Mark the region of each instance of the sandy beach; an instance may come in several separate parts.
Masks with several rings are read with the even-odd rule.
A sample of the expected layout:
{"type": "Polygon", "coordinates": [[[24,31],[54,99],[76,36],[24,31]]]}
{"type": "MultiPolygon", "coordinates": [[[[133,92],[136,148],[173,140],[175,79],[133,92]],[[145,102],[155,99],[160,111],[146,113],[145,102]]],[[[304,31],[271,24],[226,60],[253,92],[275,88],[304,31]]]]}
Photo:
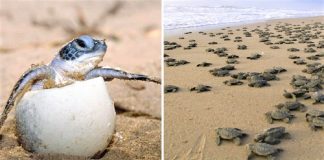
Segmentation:
{"type": "MultiPolygon", "coordinates": [[[[160,24],[160,14],[161,1],[76,1],[13,1],[1,0],[0,15],[0,100],[1,112],[11,90],[18,79],[32,64],[49,63],[60,49],[62,45],[82,34],[88,34],[97,38],[105,38],[108,46],[107,52],[101,65],[122,69],[129,72],[146,74],[160,78],[161,71],[160,60],[160,24]]],[[[152,83],[114,80],[106,84],[107,88],[115,103],[117,113],[116,130],[111,144],[107,147],[107,151],[101,159],[160,159],[161,154],[160,109],[160,86],[152,83]]],[[[39,155],[27,152],[18,143],[15,134],[15,122],[13,109],[1,131],[2,138],[0,142],[0,159],[84,159],[84,157],[74,157],[59,155],[39,155]]]]}
{"type": "MultiPolygon", "coordinates": [[[[244,144],[253,143],[253,136],[266,128],[282,126],[291,134],[291,139],[282,141],[276,147],[285,150],[278,155],[278,159],[285,159],[304,160],[308,159],[319,160],[324,157],[324,130],[312,131],[306,121],[304,112],[292,111],[292,114],[296,116],[289,124],[279,121],[269,124],[265,118],[265,113],[274,110],[277,104],[293,100],[283,97],[284,90],[290,91],[294,90],[290,83],[293,75],[302,75],[308,77],[312,76],[301,71],[307,67],[303,65],[297,65],[293,63],[294,59],[288,59],[290,55],[298,56],[309,64],[317,62],[323,65],[324,57],[320,57],[317,61],[305,58],[319,53],[323,53],[324,49],[315,47],[323,40],[323,29],[324,16],[319,17],[272,20],[258,23],[200,31],[193,29],[191,34],[179,31],[178,35],[165,33],[165,41],[174,42],[182,46],[177,48],[164,51],[165,60],[171,58],[188,61],[188,64],[173,66],[164,65],[165,77],[165,85],[174,85],[180,88],[178,92],[165,94],[165,120],[164,149],[165,159],[171,160],[182,159],[220,159],[233,160],[246,159],[248,153],[244,144]],[[233,78],[229,76],[221,77],[214,76],[208,71],[228,65],[226,62],[227,58],[205,51],[209,48],[215,49],[226,47],[225,53],[238,55],[237,64],[232,64],[237,69],[230,71],[230,75],[240,72],[261,72],[274,67],[282,67],[288,71],[276,74],[279,80],[268,81],[270,86],[260,88],[248,87],[248,80],[242,80],[243,84],[236,86],[227,86],[222,82],[233,78]],[[311,38],[316,52],[312,53],[305,53],[304,49],[311,43],[300,43],[294,40],[292,44],[267,44],[259,41],[265,37],[260,37],[256,29],[272,33],[268,41],[273,43],[283,40],[290,39],[286,32],[279,28],[283,26],[289,30],[299,27],[310,26],[309,33],[314,34],[320,32],[316,38],[311,38]],[[215,128],[230,127],[239,128],[249,135],[243,139],[241,146],[237,146],[233,142],[225,141],[218,147],[215,142],[216,138],[215,128]],[[191,92],[189,89],[199,84],[206,85],[211,87],[210,91],[201,93],[191,92]],[[246,59],[253,53],[259,53],[261,57],[255,60],[246,59]],[[212,63],[207,67],[195,67],[202,62],[212,63]],[[247,50],[238,50],[238,45],[247,45],[247,50]],[[191,43],[196,43],[197,47],[183,49],[191,43]],[[301,51],[293,52],[287,51],[291,48],[297,48],[301,51]],[[242,42],[234,42],[235,37],[241,37],[242,42]],[[252,37],[245,37],[244,32],[250,32],[252,37]],[[271,46],[278,46],[280,49],[272,49],[271,46]],[[210,42],[217,42],[217,44],[207,44],[210,42]]],[[[312,100],[297,99],[309,109],[324,110],[324,104],[312,104],[312,100]]],[[[291,34],[297,34],[297,30],[291,34]]]]}

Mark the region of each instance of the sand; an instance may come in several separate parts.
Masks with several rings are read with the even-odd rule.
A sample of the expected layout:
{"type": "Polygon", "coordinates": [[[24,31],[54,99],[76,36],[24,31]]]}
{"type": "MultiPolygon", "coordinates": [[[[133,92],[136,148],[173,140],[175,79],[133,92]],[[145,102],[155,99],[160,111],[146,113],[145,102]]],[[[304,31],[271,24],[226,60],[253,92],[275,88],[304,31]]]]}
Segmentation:
{"type": "MultiPolygon", "coordinates": [[[[304,25],[316,22],[324,22],[324,16],[307,18],[274,20],[252,24],[242,25],[233,27],[204,30],[203,31],[207,33],[217,33],[219,32],[228,33],[228,30],[233,30],[233,35],[229,35],[230,41],[225,41],[218,35],[211,37],[199,34],[197,29],[192,29],[193,34],[184,34],[184,32],[180,32],[176,35],[168,35],[167,31],[164,39],[170,42],[177,42],[184,47],[172,50],[167,50],[164,52],[172,58],[186,60],[190,62],[189,64],[173,67],[164,66],[165,76],[165,85],[174,85],[180,87],[180,91],[176,93],[169,93],[165,94],[164,112],[165,118],[164,127],[164,149],[165,159],[175,160],[180,159],[225,159],[229,160],[246,159],[247,155],[247,151],[244,146],[245,144],[253,142],[253,136],[266,128],[278,126],[284,126],[293,138],[289,140],[284,140],[276,146],[285,150],[278,155],[279,159],[294,159],[298,160],[315,159],[322,159],[324,155],[324,131],[322,130],[315,132],[310,129],[304,118],[305,113],[297,112],[291,112],[297,117],[289,124],[278,122],[270,125],[265,119],[264,113],[274,110],[274,105],[288,101],[282,94],[284,89],[290,91],[294,90],[289,84],[292,76],[296,74],[311,76],[300,71],[306,66],[293,64],[293,60],[287,58],[291,54],[298,55],[304,59],[311,54],[303,51],[307,44],[303,43],[288,44],[278,45],[281,49],[270,49],[270,45],[259,42],[259,38],[257,34],[251,31],[253,37],[245,37],[242,33],[242,28],[247,26],[247,31],[258,28],[264,30],[267,24],[270,31],[278,34],[273,27],[277,25],[284,25],[284,23],[304,25]],[[211,48],[218,48],[221,47],[227,47],[229,51],[225,52],[239,55],[239,64],[235,64],[236,69],[231,73],[244,72],[260,72],[278,65],[288,70],[286,72],[278,74],[280,81],[270,81],[270,87],[258,88],[253,88],[248,86],[246,80],[242,86],[227,86],[222,83],[232,77],[216,77],[207,72],[211,69],[225,66],[226,57],[219,57],[215,54],[207,53],[204,49],[211,48]],[[215,142],[216,133],[215,129],[221,127],[234,127],[239,128],[250,135],[243,140],[242,146],[237,146],[231,142],[224,141],[221,146],[217,146],[215,142]],[[212,88],[210,92],[198,93],[190,92],[189,89],[199,84],[210,85],[212,88]],[[263,53],[261,58],[257,60],[249,60],[245,58],[254,52],[263,53]],[[198,47],[188,50],[182,49],[193,39],[197,41],[198,47]],[[195,66],[203,61],[212,63],[211,67],[197,67],[195,66]],[[237,44],[244,44],[248,46],[248,50],[237,50],[237,44]],[[287,49],[292,47],[298,48],[302,51],[296,52],[288,52],[287,49]],[[233,42],[235,36],[241,36],[244,42],[233,42]],[[218,45],[207,45],[212,41],[217,41],[218,45]],[[240,28],[240,32],[235,30],[240,28]],[[184,37],[184,39],[179,39],[179,37],[184,37]]],[[[312,100],[301,100],[302,103],[313,109],[324,110],[324,105],[320,104],[312,105],[312,100]]],[[[321,37],[312,40],[316,44],[323,39],[323,27],[321,37]]],[[[324,60],[323,57],[319,60],[315,61],[305,60],[308,62],[319,62],[323,64],[324,60]]],[[[324,49],[315,48],[318,53],[323,52],[324,49]]],[[[280,40],[274,38],[270,38],[273,43],[280,40]]],[[[282,31],[282,35],[286,38],[282,31]]]]}
{"type": "MultiPolygon", "coordinates": [[[[160,12],[161,2],[157,0],[153,1],[88,1],[18,1],[0,0],[0,11],[0,106],[1,110],[9,95],[12,88],[22,73],[33,64],[50,62],[62,45],[81,34],[90,34],[98,38],[105,38],[108,45],[107,53],[101,65],[120,68],[129,72],[147,74],[153,76],[160,77],[160,24],[160,12]]],[[[106,85],[114,100],[117,113],[116,132],[112,142],[107,148],[108,152],[104,154],[102,159],[160,159],[161,153],[160,126],[161,120],[160,101],[160,85],[149,83],[114,80],[106,85]]],[[[82,157],[72,157],[59,155],[41,156],[26,152],[17,142],[17,138],[14,134],[15,127],[13,110],[1,132],[3,138],[0,142],[0,159],[47,159],[51,158],[58,159],[78,159],[82,157]]]]}

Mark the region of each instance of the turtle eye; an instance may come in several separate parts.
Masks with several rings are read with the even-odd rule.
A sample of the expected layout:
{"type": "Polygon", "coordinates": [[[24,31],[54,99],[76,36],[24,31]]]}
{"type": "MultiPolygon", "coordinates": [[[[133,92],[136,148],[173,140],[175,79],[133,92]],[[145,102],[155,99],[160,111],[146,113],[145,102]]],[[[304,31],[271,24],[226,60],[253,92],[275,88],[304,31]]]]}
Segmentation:
{"type": "Polygon", "coordinates": [[[82,48],[86,48],[86,44],[83,40],[77,39],[76,38],[76,43],[82,48]]]}

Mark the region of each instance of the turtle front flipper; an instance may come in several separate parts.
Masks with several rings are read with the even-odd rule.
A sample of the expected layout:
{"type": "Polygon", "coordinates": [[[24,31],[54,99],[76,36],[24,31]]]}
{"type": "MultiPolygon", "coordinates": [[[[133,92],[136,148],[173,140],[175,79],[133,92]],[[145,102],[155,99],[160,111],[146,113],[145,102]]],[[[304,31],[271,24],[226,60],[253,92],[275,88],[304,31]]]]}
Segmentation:
{"type": "Polygon", "coordinates": [[[267,119],[268,123],[272,124],[273,122],[273,118],[272,120],[271,114],[272,113],[268,112],[266,114],[265,112],[266,121],[267,119]]]}
{"type": "Polygon", "coordinates": [[[218,146],[221,145],[221,137],[218,135],[216,135],[216,143],[218,146]]]}
{"type": "Polygon", "coordinates": [[[233,140],[236,145],[240,145],[241,144],[241,140],[240,137],[235,137],[233,140]]]}
{"type": "Polygon", "coordinates": [[[0,120],[0,129],[1,129],[9,113],[13,107],[27,91],[31,89],[32,85],[39,81],[41,81],[45,80],[44,84],[46,84],[46,88],[49,88],[54,87],[55,83],[54,84],[55,76],[55,71],[51,68],[45,65],[40,65],[42,66],[37,66],[30,69],[24,73],[15,85],[11,93],[2,113],[0,120]]]}
{"type": "Polygon", "coordinates": [[[126,80],[136,80],[153,82],[159,84],[161,84],[161,80],[158,78],[146,76],[147,75],[129,73],[124,71],[111,68],[95,68],[87,73],[85,76],[85,78],[86,80],[98,77],[103,77],[105,81],[110,81],[114,79],[114,78],[126,80]]]}

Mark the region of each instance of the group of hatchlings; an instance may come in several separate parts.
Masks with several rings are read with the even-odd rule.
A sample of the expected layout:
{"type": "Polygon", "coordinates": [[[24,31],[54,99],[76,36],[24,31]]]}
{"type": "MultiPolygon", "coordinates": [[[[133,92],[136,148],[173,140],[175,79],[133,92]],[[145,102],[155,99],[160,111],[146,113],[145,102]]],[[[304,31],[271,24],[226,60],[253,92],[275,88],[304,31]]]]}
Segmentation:
{"type": "MultiPolygon", "coordinates": [[[[274,146],[275,145],[280,143],[282,139],[290,139],[290,134],[285,131],[285,127],[275,127],[266,129],[261,133],[255,135],[254,139],[255,143],[251,143],[246,145],[248,152],[248,159],[250,159],[254,156],[263,156],[270,160],[274,160],[276,155],[283,150],[274,146]]],[[[318,110],[313,109],[313,110],[306,111],[306,106],[301,103],[294,101],[289,101],[285,103],[281,103],[275,106],[275,107],[279,108],[275,111],[265,113],[265,117],[269,123],[273,123],[273,120],[282,120],[288,123],[293,116],[289,111],[297,110],[302,112],[307,112],[305,113],[305,117],[311,129],[315,131],[319,128],[324,128],[324,111],[318,110]]],[[[241,129],[235,128],[217,128],[216,131],[216,144],[220,145],[222,140],[232,140],[235,144],[240,145],[241,143],[241,139],[247,136],[241,129]]]]}

